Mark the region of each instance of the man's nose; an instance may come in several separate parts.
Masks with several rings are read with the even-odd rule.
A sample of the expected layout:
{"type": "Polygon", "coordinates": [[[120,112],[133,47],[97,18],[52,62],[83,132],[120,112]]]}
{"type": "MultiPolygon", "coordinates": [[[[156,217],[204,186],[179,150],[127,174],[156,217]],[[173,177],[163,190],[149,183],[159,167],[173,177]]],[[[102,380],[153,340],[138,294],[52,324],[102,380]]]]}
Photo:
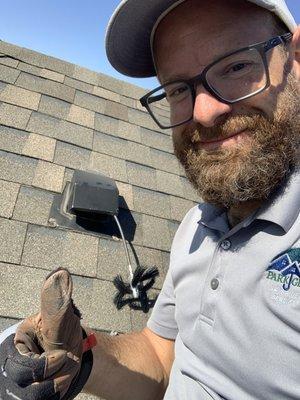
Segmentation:
{"type": "Polygon", "coordinates": [[[197,91],[195,101],[193,115],[194,122],[200,123],[203,127],[213,127],[216,123],[219,118],[224,116],[232,111],[232,106],[224,103],[220,101],[214,97],[202,87],[199,87],[197,91]]]}

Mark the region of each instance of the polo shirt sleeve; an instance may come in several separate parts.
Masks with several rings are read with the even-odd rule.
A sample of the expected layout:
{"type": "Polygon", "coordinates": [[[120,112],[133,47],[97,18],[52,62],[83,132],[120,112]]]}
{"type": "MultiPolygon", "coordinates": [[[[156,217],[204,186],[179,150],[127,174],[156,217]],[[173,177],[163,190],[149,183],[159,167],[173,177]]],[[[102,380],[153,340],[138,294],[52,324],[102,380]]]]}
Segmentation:
{"type": "Polygon", "coordinates": [[[163,338],[175,340],[178,332],[177,324],[175,318],[175,299],[173,282],[171,273],[171,269],[169,268],[168,272],[161,291],[152,312],[152,314],[147,323],[147,327],[152,331],[163,338]]]}

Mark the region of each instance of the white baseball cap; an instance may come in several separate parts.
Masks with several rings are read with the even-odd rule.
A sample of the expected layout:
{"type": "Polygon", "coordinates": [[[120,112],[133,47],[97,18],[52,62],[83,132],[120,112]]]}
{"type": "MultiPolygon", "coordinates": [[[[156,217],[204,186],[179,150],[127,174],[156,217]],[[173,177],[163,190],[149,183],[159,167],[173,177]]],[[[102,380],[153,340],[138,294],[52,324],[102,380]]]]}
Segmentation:
{"type": "MultiPolygon", "coordinates": [[[[121,73],[133,77],[150,77],[156,75],[152,57],[151,42],[153,34],[159,22],[164,17],[174,8],[186,0],[122,0],[120,4],[112,16],[109,23],[106,35],[106,50],[108,59],[114,68],[121,73]]],[[[280,18],[291,32],[295,31],[297,25],[284,0],[247,0],[272,12],[280,18]]]]}

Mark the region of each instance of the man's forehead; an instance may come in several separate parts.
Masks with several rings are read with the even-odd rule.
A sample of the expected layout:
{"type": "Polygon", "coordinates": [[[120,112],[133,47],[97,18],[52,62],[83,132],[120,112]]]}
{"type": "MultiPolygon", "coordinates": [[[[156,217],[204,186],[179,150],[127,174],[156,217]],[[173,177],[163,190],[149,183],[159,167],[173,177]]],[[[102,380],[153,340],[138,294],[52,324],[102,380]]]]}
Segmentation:
{"type": "Polygon", "coordinates": [[[201,35],[203,41],[209,39],[212,35],[216,38],[223,37],[226,33],[230,34],[231,32],[236,34],[236,40],[238,41],[242,35],[252,33],[254,34],[258,30],[264,30],[272,25],[271,21],[273,17],[270,12],[247,1],[239,0],[213,0],[202,0],[201,3],[196,0],[187,0],[175,8],[161,20],[157,27],[154,37],[154,44],[158,41],[168,43],[170,38],[179,39],[184,39],[189,36],[201,35]]]}
{"type": "MultiPolygon", "coordinates": [[[[266,40],[270,37],[272,22],[272,14],[248,2],[238,1],[232,1],[226,2],[218,0],[214,2],[205,0],[206,7],[200,7],[198,0],[187,0],[166,16],[161,22],[156,30],[153,53],[160,78],[164,81],[187,77],[185,73],[186,67],[191,61],[195,63],[196,73],[200,73],[201,67],[205,66],[226,53],[245,46],[266,40]]],[[[188,68],[192,74],[194,73],[188,68]]]]}

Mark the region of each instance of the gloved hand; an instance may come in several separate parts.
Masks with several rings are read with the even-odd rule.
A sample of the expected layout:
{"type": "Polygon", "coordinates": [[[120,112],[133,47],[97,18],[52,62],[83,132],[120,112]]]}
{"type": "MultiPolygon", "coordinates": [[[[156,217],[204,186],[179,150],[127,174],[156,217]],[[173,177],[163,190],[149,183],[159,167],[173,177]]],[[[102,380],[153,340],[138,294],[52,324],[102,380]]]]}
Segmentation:
{"type": "Polygon", "coordinates": [[[69,272],[63,269],[59,269],[48,276],[42,289],[41,298],[41,312],[24,320],[18,327],[16,333],[11,335],[0,344],[0,400],[66,400],[72,399],[81,391],[89,376],[92,366],[92,355],[90,350],[84,353],[84,343],[82,339],[86,336],[80,325],[80,313],[73,303],[72,298],[72,281],[69,272]]]}

